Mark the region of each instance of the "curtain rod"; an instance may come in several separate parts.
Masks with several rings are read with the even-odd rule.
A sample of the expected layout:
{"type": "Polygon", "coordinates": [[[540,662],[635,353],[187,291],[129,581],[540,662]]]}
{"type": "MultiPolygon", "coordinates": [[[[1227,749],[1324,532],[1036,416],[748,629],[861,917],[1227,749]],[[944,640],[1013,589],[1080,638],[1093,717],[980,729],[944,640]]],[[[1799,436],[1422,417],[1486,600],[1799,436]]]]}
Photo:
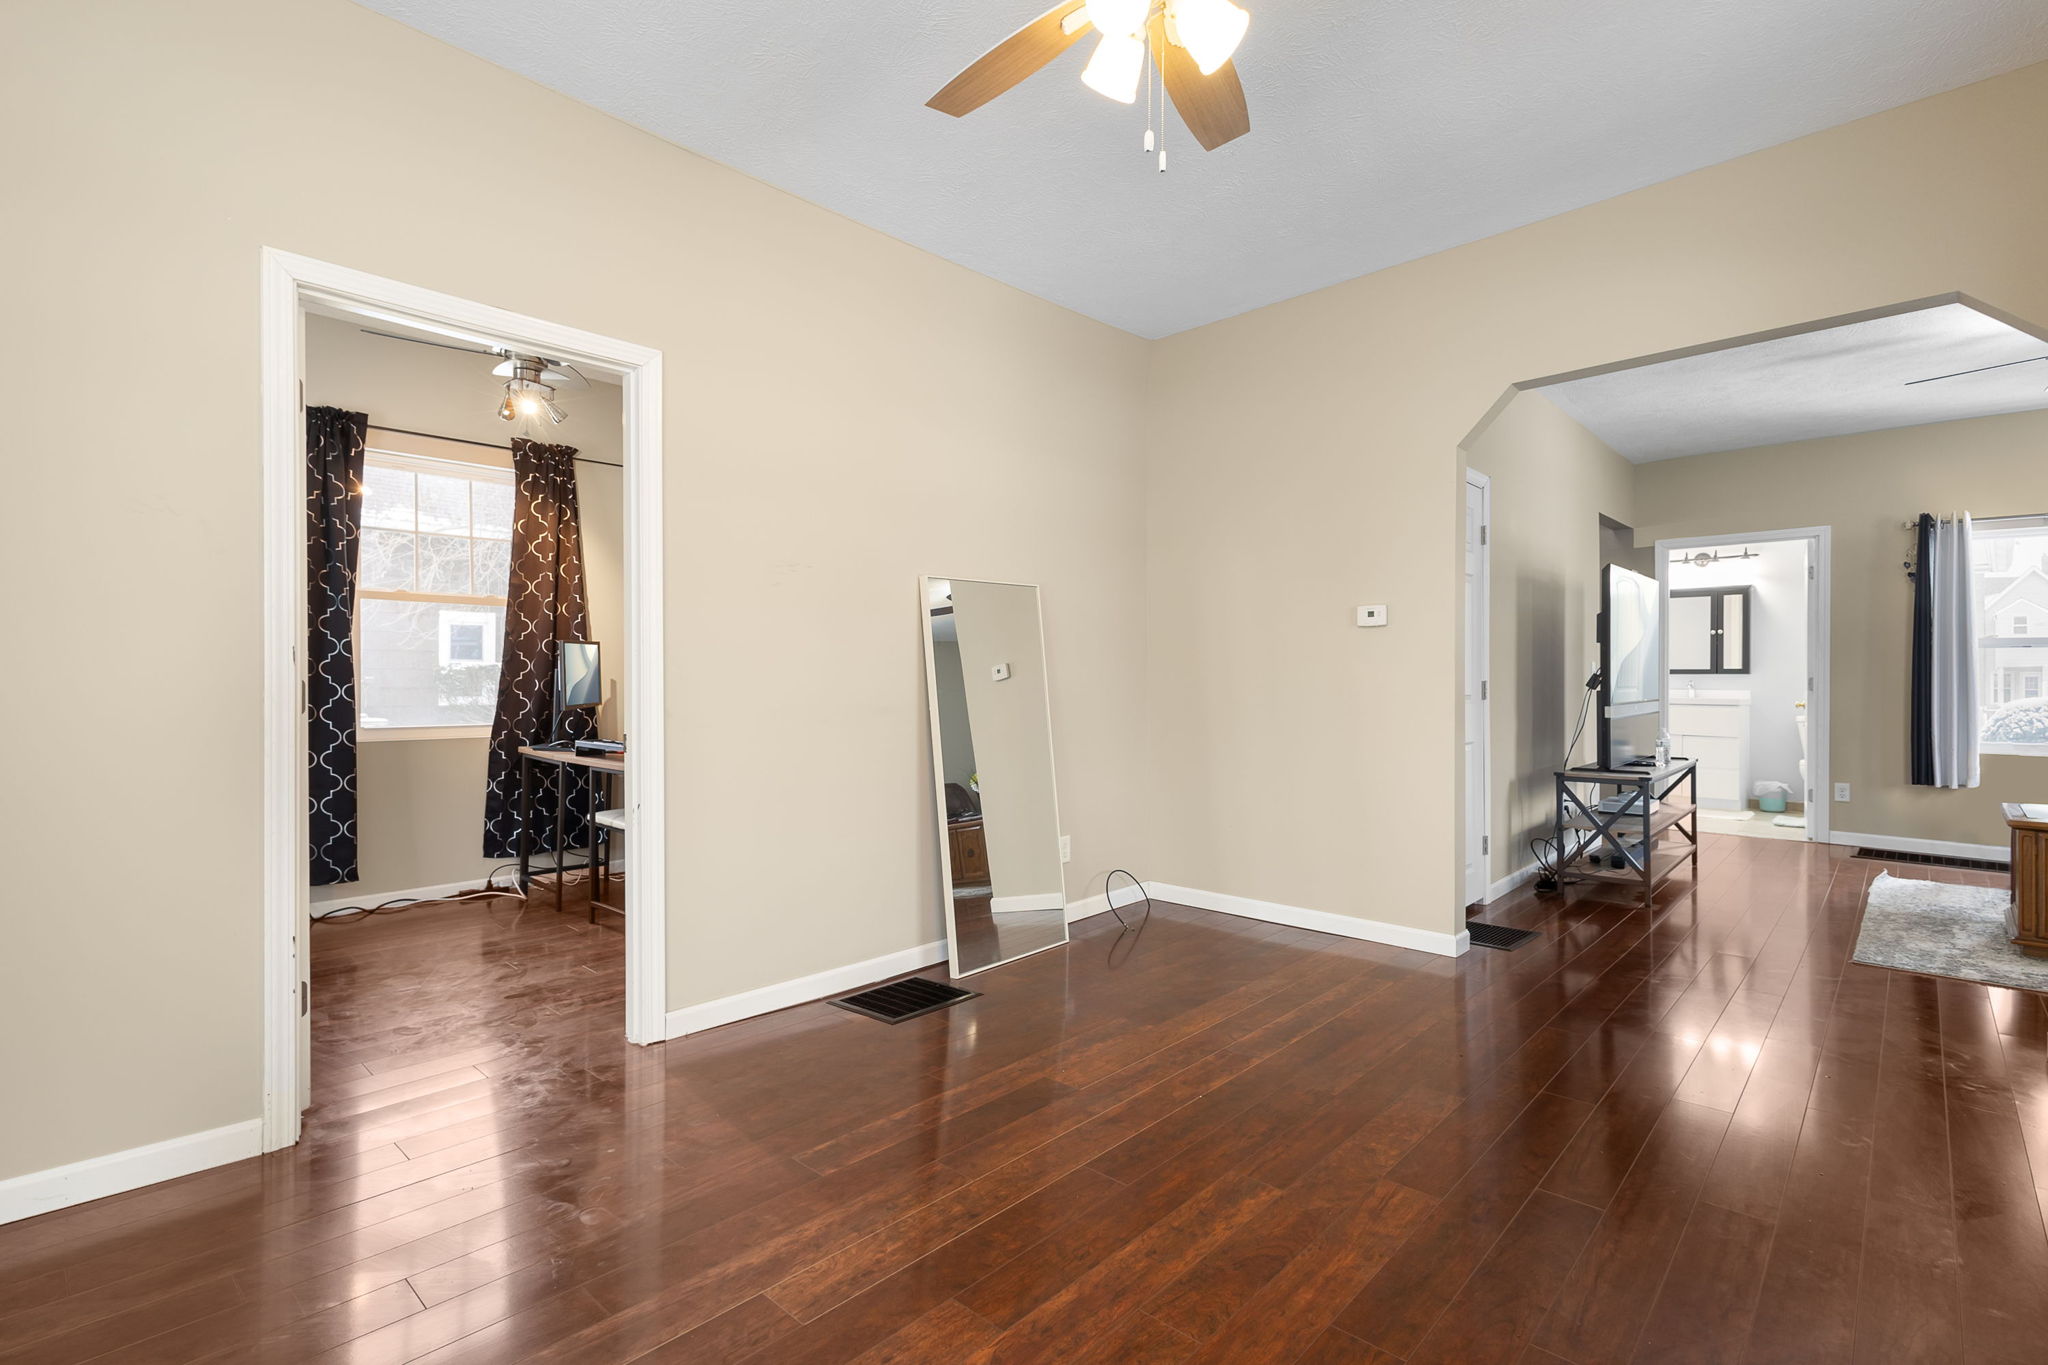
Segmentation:
{"type": "MultiPolygon", "coordinates": [[[[1973,524],[2025,520],[2048,521],[2048,514],[2010,514],[1994,517],[1972,517],[1973,524]]],[[[1917,520],[1900,523],[1901,529],[1916,530],[1919,524],[1917,520]]],[[[1956,520],[1953,516],[1937,517],[1938,522],[1956,520]]]]}
{"type": "MultiPolygon", "coordinates": [[[[367,429],[395,434],[400,434],[500,450],[510,452],[510,444],[500,444],[386,426],[370,423],[367,429]]],[[[579,454],[571,458],[576,462],[596,464],[616,468],[624,468],[622,463],[599,460],[579,454]]]]}

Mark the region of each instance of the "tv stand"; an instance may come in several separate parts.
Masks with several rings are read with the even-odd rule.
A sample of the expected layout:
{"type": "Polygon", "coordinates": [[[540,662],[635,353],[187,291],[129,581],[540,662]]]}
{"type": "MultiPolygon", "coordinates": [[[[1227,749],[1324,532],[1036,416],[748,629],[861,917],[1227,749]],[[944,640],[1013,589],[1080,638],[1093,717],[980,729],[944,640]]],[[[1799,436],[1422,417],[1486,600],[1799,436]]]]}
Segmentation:
{"type": "Polygon", "coordinates": [[[1696,883],[1698,872],[1696,760],[1675,758],[1664,765],[1564,768],[1556,770],[1555,828],[1560,881],[1608,882],[1639,887],[1644,907],[1649,907],[1658,888],[1682,867],[1689,865],[1696,883]]]}

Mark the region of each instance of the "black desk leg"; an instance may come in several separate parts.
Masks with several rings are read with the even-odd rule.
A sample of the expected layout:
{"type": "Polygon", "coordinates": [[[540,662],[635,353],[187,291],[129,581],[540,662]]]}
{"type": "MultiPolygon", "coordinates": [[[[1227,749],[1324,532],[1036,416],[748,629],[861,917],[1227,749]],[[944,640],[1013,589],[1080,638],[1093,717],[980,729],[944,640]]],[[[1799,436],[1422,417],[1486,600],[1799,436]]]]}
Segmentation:
{"type": "Polygon", "coordinates": [[[518,883],[522,896],[528,893],[530,887],[532,792],[532,759],[521,753],[518,757],[519,765],[519,824],[517,840],[518,848],[518,883]]]}

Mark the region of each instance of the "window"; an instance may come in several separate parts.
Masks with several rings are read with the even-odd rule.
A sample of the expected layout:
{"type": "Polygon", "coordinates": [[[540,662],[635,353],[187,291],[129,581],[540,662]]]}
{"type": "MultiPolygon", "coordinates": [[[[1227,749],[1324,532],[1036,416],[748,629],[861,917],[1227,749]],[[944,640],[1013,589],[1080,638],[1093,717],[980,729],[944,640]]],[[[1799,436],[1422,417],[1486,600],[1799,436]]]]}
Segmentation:
{"type": "Polygon", "coordinates": [[[2024,517],[1974,523],[1973,576],[1977,610],[1980,746],[1985,753],[2048,755],[2048,634],[2032,630],[2033,621],[2048,618],[2048,572],[2044,572],[2044,556],[2048,556],[2048,518],[2024,517]]]}
{"type": "Polygon", "coordinates": [[[1678,590],[1670,592],[1669,615],[1668,667],[1672,674],[1748,673],[1750,667],[1749,632],[1751,589],[1746,586],[1721,588],[1678,590]]]}
{"type": "Polygon", "coordinates": [[[513,494],[510,470],[374,451],[366,455],[357,622],[360,687],[359,728],[365,736],[399,738],[459,728],[486,732],[495,712],[510,552],[513,494]]]}

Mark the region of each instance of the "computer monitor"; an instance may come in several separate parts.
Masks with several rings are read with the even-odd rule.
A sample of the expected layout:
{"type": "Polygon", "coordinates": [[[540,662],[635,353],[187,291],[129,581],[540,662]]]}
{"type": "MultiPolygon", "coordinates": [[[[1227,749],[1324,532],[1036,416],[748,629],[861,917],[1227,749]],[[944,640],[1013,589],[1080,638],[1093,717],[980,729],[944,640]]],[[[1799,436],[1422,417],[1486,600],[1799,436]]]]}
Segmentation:
{"type": "Polygon", "coordinates": [[[1659,586],[1656,580],[1611,563],[1603,568],[1601,608],[1596,625],[1601,683],[1597,734],[1599,767],[1610,770],[1652,761],[1662,724],[1659,586]]]}
{"type": "Polygon", "coordinates": [[[561,641],[556,644],[558,649],[555,678],[555,701],[557,711],[598,707],[602,701],[602,677],[600,665],[600,645],[595,641],[561,641]]]}

